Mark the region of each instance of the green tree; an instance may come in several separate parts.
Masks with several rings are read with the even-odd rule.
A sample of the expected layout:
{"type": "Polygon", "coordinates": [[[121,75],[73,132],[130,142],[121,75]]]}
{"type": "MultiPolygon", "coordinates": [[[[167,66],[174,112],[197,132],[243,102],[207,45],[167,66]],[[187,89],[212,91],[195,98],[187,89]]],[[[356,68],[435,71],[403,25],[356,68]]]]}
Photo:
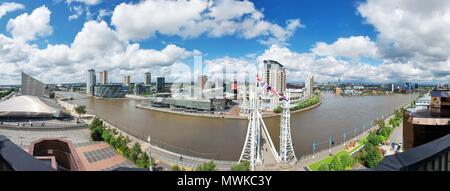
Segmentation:
{"type": "Polygon", "coordinates": [[[368,136],[367,141],[368,144],[379,145],[382,141],[380,136],[373,132],[370,132],[368,136]]]}
{"type": "Polygon", "coordinates": [[[370,144],[366,144],[364,149],[358,154],[358,160],[365,166],[369,168],[374,168],[383,158],[381,151],[378,146],[370,144]]]}
{"type": "Polygon", "coordinates": [[[353,166],[354,162],[354,161],[353,157],[352,157],[348,155],[343,155],[341,156],[340,157],[340,161],[342,165],[343,168],[346,169],[351,168],[353,166]]]}
{"type": "Polygon", "coordinates": [[[380,129],[385,127],[385,122],[382,118],[381,120],[375,120],[374,122],[377,126],[378,124],[378,126],[380,129]]]}
{"type": "Polygon", "coordinates": [[[150,158],[146,153],[142,153],[138,160],[136,162],[137,166],[141,168],[147,168],[149,167],[151,162],[150,163],[150,158]]]}
{"type": "Polygon", "coordinates": [[[250,162],[248,161],[243,161],[238,164],[234,165],[231,167],[231,171],[249,171],[250,169],[250,162]]]}
{"type": "Polygon", "coordinates": [[[335,156],[334,156],[330,163],[330,167],[331,169],[336,171],[341,170],[345,169],[344,168],[341,162],[339,157],[335,156]]]}
{"type": "Polygon", "coordinates": [[[92,131],[95,127],[96,128],[100,126],[103,126],[103,123],[99,118],[95,117],[89,126],[89,127],[92,131]]]}
{"type": "Polygon", "coordinates": [[[281,106],[277,106],[273,111],[275,113],[281,113],[283,109],[282,108],[281,106]]]}
{"type": "Polygon", "coordinates": [[[102,127],[100,126],[95,128],[91,131],[91,137],[93,141],[103,141],[102,135],[103,131],[102,133],[102,127]]]}
{"type": "Polygon", "coordinates": [[[131,149],[129,155],[129,159],[134,162],[138,160],[139,155],[142,153],[140,144],[139,143],[135,143],[131,149]]]}
{"type": "Polygon", "coordinates": [[[323,163],[319,166],[318,171],[330,171],[331,169],[330,170],[330,165],[327,163],[323,163]]]}
{"type": "Polygon", "coordinates": [[[198,166],[195,170],[198,171],[216,171],[216,166],[214,162],[215,161],[210,160],[212,161],[210,161],[198,166]]]}
{"type": "Polygon", "coordinates": [[[78,115],[78,117],[87,113],[86,108],[86,106],[84,105],[79,105],[81,106],[76,106],[74,109],[75,111],[78,115]]]}

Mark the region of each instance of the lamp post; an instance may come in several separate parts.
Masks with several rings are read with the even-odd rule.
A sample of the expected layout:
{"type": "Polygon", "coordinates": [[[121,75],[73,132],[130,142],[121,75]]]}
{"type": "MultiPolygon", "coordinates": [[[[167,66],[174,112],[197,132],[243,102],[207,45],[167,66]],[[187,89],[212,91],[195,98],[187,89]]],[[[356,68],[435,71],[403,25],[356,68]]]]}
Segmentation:
{"type": "Polygon", "coordinates": [[[150,171],[153,171],[153,166],[151,154],[151,138],[152,137],[148,136],[147,140],[149,144],[148,150],[150,163],[149,168],[150,171]]]}

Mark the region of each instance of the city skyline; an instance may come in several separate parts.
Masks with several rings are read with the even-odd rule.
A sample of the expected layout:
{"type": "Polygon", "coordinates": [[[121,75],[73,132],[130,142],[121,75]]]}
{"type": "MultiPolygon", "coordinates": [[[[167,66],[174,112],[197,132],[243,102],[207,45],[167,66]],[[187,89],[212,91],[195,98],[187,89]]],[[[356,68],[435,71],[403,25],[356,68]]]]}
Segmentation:
{"type": "Polygon", "coordinates": [[[0,4],[0,64],[4,70],[0,71],[1,85],[19,84],[21,71],[28,73],[44,81],[52,83],[83,82],[86,76],[85,71],[90,68],[94,68],[98,71],[108,70],[111,81],[120,82],[125,75],[137,76],[136,81],[144,81],[143,73],[151,71],[153,76],[165,76],[168,83],[174,79],[168,71],[182,64],[193,66],[193,56],[202,56],[207,70],[215,70],[226,64],[245,71],[253,64],[262,64],[262,60],[275,60],[286,66],[287,82],[296,82],[306,78],[309,73],[313,73],[316,81],[321,82],[341,80],[347,81],[400,82],[408,81],[419,82],[447,82],[450,72],[446,69],[450,64],[447,51],[450,39],[443,35],[449,31],[446,18],[450,9],[450,4],[445,1],[427,2],[425,6],[423,1],[381,1],[363,0],[340,2],[312,2],[285,1],[278,3],[267,1],[151,1],[50,1],[28,2],[11,0],[0,4]],[[151,11],[158,7],[170,7],[180,16],[170,17],[171,12],[151,11]],[[162,22],[152,18],[172,18],[162,22]],[[142,19],[143,15],[150,19],[142,19]]]}

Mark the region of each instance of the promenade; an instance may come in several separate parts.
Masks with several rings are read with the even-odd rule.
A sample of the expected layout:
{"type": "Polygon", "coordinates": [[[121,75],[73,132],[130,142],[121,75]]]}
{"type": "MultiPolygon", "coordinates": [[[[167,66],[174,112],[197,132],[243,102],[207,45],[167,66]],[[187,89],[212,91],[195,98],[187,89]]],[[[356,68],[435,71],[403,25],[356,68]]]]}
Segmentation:
{"type": "MultiPolygon", "coordinates": [[[[346,148],[346,144],[353,140],[360,140],[366,136],[367,136],[369,132],[378,128],[377,124],[373,126],[362,133],[351,139],[342,144],[335,146],[330,149],[325,149],[316,153],[310,155],[304,156],[300,158],[295,166],[292,170],[299,171],[307,171],[311,170],[307,167],[313,163],[323,160],[330,156],[333,156],[340,152],[345,150],[346,148]]],[[[389,120],[394,117],[394,114],[393,114],[386,118],[385,119],[385,123],[388,123],[389,120]]],[[[362,144],[358,149],[354,150],[350,155],[351,155],[355,153],[361,149],[365,147],[362,144]]]]}

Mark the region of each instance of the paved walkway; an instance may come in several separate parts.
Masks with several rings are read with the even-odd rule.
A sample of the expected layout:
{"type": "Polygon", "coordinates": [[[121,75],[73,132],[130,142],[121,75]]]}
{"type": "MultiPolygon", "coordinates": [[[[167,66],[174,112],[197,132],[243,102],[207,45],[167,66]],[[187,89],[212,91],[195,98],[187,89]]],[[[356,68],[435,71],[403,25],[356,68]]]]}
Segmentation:
{"type": "Polygon", "coordinates": [[[383,149],[386,151],[385,156],[394,154],[398,151],[398,152],[402,152],[402,149],[398,150],[398,144],[393,148],[391,144],[392,143],[399,143],[403,144],[403,123],[400,123],[400,125],[394,129],[389,138],[388,139],[388,145],[385,145],[381,146],[381,149],[383,149]]]}
{"type": "MultiPolygon", "coordinates": [[[[330,156],[330,154],[333,155],[344,150],[345,150],[345,148],[344,144],[341,144],[331,148],[331,153],[329,149],[325,149],[314,154],[314,158],[313,159],[313,155],[305,156],[300,159],[292,170],[296,170],[301,171],[308,170],[310,170],[306,167],[315,162],[320,161],[330,156]]],[[[376,124],[369,129],[362,133],[356,136],[356,139],[359,140],[363,138],[365,136],[372,130],[373,130],[379,127],[376,124]]],[[[385,119],[386,124],[392,117],[393,119],[394,115],[393,115],[392,115],[385,119]]],[[[351,140],[353,140],[353,138],[346,142],[347,143],[351,140]]]]}
{"type": "Polygon", "coordinates": [[[70,141],[74,144],[86,142],[90,141],[89,129],[85,128],[71,129],[41,129],[37,130],[21,129],[8,129],[0,128],[0,134],[4,135],[14,143],[27,151],[28,151],[28,147],[30,143],[36,140],[43,138],[61,138],[66,139],[70,141]]]}

